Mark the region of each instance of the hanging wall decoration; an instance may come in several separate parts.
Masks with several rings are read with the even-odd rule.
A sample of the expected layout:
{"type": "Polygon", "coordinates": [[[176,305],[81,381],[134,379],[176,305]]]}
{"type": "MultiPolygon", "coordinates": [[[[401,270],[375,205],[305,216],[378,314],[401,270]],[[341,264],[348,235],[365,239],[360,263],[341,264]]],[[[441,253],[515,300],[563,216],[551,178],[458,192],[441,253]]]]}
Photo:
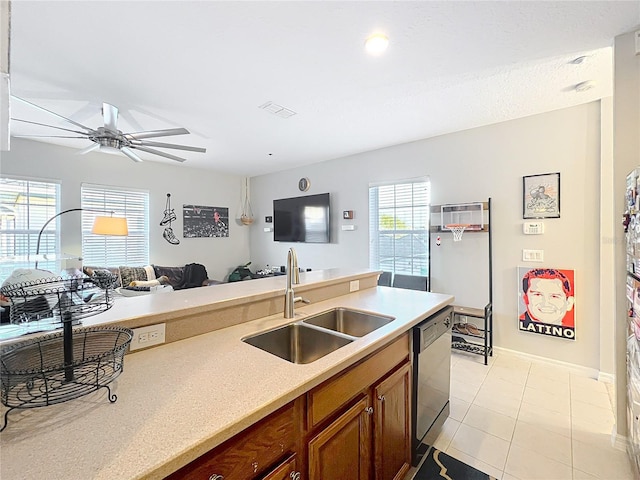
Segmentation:
{"type": "Polygon", "coordinates": [[[250,202],[249,196],[249,183],[247,178],[245,178],[244,198],[242,205],[242,211],[240,219],[243,225],[250,225],[254,222],[254,218],[250,202]]]}
{"type": "Polygon", "coordinates": [[[518,267],[519,301],[519,330],[529,332],[568,339],[575,340],[575,311],[574,307],[575,299],[574,270],[570,270],[551,268],[540,268],[518,267]]]}
{"type": "Polygon", "coordinates": [[[170,203],[171,194],[167,192],[167,196],[163,218],[160,222],[160,226],[164,226],[163,237],[166,241],[173,245],[177,245],[181,242],[175,235],[171,226],[172,222],[177,219],[174,209],[171,208],[171,201],[170,203]]]}
{"type": "Polygon", "coordinates": [[[209,237],[229,237],[229,231],[228,224],[229,218],[229,211],[228,207],[216,207],[196,205],[183,205],[183,236],[186,238],[209,237]]]}

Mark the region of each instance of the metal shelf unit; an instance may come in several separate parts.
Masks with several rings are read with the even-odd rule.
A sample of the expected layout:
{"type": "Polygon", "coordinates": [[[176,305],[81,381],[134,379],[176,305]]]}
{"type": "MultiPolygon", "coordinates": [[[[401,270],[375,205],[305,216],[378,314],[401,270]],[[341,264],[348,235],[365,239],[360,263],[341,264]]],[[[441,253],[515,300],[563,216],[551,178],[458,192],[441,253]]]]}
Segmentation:
{"type": "Polygon", "coordinates": [[[485,366],[488,362],[488,357],[493,355],[493,340],[492,336],[493,328],[492,305],[489,302],[484,309],[480,309],[464,307],[454,305],[454,329],[456,325],[463,325],[468,322],[461,322],[462,317],[482,319],[484,328],[478,329],[479,334],[466,333],[455,330],[452,331],[452,348],[455,349],[484,356],[485,366]]]}
{"type": "MultiPolygon", "coordinates": [[[[430,227],[430,234],[448,234],[448,229],[444,228],[445,223],[462,223],[469,224],[469,228],[464,231],[464,235],[475,234],[488,234],[488,249],[487,253],[488,265],[488,302],[484,308],[475,308],[462,305],[454,305],[454,328],[452,332],[452,349],[483,356],[485,365],[489,364],[487,358],[493,355],[493,305],[492,256],[491,197],[485,202],[481,202],[466,204],[432,205],[430,218],[439,217],[440,222],[431,222],[430,227]],[[455,324],[464,324],[468,318],[481,319],[481,326],[471,322],[477,328],[477,333],[456,331],[455,324]],[[482,221],[485,213],[487,220],[482,221]]],[[[428,254],[431,260],[431,241],[428,254]]]]}

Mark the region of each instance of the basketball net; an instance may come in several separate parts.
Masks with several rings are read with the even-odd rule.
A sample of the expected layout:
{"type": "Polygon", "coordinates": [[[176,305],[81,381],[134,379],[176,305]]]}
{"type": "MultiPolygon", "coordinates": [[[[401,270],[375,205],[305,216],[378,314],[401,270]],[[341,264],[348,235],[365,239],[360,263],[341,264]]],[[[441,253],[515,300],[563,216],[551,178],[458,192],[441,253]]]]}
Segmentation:
{"type": "Polygon", "coordinates": [[[454,242],[457,242],[462,240],[463,233],[464,231],[469,225],[465,224],[446,224],[445,228],[450,230],[453,234],[453,238],[454,242]]]}

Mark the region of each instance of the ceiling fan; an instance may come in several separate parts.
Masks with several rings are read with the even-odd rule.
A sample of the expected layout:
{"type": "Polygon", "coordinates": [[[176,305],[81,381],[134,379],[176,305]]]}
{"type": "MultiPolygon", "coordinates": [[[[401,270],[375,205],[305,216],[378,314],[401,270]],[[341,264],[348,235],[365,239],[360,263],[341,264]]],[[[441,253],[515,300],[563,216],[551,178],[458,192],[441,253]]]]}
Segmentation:
{"type": "Polygon", "coordinates": [[[59,118],[83,130],[79,131],[16,118],[10,118],[14,121],[47,127],[77,134],[79,136],[65,135],[15,135],[19,137],[68,138],[77,138],[90,140],[95,143],[77,153],[84,154],[97,149],[107,149],[116,150],[121,152],[135,162],[142,162],[142,159],[132,150],[138,150],[167,158],[176,161],[183,162],[187,159],[155,149],[160,148],[174,149],[204,153],[207,152],[205,148],[163,143],[145,140],[151,138],[188,134],[190,133],[187,129],[181,128],[125,133],[117,129],[118,108],[108,103],[103,103],[102,112],[104,126],[93,129],[21,98],[12,95],[13,98],[59,118]]]}

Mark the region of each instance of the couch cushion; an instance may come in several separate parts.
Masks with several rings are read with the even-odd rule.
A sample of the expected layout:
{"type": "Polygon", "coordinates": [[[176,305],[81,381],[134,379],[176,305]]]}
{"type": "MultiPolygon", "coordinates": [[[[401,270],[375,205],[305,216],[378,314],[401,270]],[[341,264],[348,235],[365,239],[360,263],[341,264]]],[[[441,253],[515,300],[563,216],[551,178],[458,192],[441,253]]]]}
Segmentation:
{"type": "Polygon", "coordinates": [[[146,271],[144,267],[135,267],[121,266],[119,267],[122,284],[122,286],[129,286],[132,281],[141,280],[145,281],[148,280],[146,271]]]}

